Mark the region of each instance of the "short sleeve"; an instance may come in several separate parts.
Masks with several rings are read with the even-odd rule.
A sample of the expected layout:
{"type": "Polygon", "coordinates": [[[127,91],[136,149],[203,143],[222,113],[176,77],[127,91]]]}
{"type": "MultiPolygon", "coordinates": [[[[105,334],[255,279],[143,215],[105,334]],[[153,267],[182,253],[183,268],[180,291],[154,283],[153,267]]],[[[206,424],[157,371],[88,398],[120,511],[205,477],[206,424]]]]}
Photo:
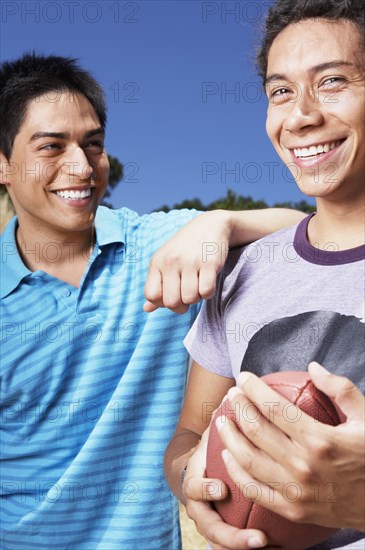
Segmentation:
{"type": "Polygon", "coordinates": [[[222,320],[221,301],[221,291],[218,289],[214,297],[210,300],[204,302],[198,316],[184,341],[184,345],[193,359],[204,368],[218,375],[230,378],[234,378],[231,365],[226,338],[225,325],[222,320]]]}

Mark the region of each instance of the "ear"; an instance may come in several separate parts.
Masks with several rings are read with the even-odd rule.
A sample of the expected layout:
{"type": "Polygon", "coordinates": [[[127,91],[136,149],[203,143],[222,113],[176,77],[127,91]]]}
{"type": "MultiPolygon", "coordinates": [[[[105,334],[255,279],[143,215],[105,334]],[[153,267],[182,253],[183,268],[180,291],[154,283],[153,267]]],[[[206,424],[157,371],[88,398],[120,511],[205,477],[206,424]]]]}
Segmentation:
{"type": "Polygon", "coordinates": [[[11,165],[14,164],[10,162],[1,151],[0,153],[0,184],[5,185],[9,185],[10,183],[10,179],[12,174],[14,174],[14,166],[11,165]]]}
{"type": "Polygon", "coordinates": [[[0,184],[6,185],[8,182],[8,170],[9,172],[8,164],[9,164],[2,152],[1,154],[0,152],[0,184]]]}

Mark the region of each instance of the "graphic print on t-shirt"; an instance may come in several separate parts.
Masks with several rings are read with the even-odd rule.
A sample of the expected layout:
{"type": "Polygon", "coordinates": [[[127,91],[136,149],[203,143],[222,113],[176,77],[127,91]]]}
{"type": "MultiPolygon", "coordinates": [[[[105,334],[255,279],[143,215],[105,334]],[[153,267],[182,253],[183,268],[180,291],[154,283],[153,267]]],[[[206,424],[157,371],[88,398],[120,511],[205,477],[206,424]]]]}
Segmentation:
{"type": "Polygon", "coordinates": [[[299,314],[291,317],[285,317],[268,323],[255,334],[250,341],[242,361],[240,370],[252,372],[259,376],[278,371],[306,371],[310,361],[316,361],[325,367],[329,371],[348,378],[364,392],[363,370],[365,363],[365,325],[359,318],[328,311],[314,311],[299,314]]]}

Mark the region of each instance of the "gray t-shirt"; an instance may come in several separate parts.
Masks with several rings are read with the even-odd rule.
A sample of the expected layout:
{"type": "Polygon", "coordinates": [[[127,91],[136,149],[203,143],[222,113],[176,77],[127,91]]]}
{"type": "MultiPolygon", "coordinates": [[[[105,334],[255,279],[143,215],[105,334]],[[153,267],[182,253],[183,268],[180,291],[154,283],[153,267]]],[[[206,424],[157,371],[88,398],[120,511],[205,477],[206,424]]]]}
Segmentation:
{"type": "MultiPolygon", "coordinates": [[[[364,278],[365,274],[365,246],[345,251],[336,251],[335,243],[328,243],[328,250],[320,250],[312,246],[307,239],[308,217],[297,226],[286,228],[245,247],[231,251],[227,262],[219,278],[217,292],[213,299],[205,303],[196,321],[185,340],[185,344],[193,359],[203,367],[218,375],[235,379],[241,370],[253,372],[259,376],[282,370],[306,370],[310,361],[315,360],[332,372],[348,377],[364,392],[365,340],[364,308],[365,300],[364,278]]],[[[331,550],[345,547],[355,549],[365,548],[364,534],[354,531],[342,530],[324,543],[316,546],[316,550],[331,550]]]]}

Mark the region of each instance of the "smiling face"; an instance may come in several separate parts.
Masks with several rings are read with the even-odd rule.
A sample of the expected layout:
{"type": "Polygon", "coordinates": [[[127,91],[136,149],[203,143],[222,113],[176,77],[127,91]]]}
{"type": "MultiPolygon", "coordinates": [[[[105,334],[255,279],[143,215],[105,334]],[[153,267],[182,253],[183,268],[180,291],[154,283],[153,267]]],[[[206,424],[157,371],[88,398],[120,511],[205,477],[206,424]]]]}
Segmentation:
{"type": "Polygon", "coordinates": [[[301,190],[307,195],[317,197],[317,201],[326,200],[342,203],[358,201],[364,192],[365,147],[364,125],[365,108],[364,64],[362,38],[358,29],[353,23],[343,20],[338,21],[316,20],[312,19],[289,25],[276,37],[269,51],[266,90],[269,101],[267,120],[267,132],[278,154],[291,171],[301,190]]]}
{"type": "MultiPolygon", "coordinates": [[[[98,118],[91,104],[83,97],[66,91],[52,100],[49,95],[37,97],[28,104],[26,116],[14,141],[10,162],[7,166],[7,187],[19,219],[19,224],[23,235],[30,232],[61,236],[89,232],[93,224],[96,210],[108,183],[109,163],[104,147],[104,135],[98,118]]],[[[6,160],[2,157],[2,163],[6,165],[6,160]]]]}

